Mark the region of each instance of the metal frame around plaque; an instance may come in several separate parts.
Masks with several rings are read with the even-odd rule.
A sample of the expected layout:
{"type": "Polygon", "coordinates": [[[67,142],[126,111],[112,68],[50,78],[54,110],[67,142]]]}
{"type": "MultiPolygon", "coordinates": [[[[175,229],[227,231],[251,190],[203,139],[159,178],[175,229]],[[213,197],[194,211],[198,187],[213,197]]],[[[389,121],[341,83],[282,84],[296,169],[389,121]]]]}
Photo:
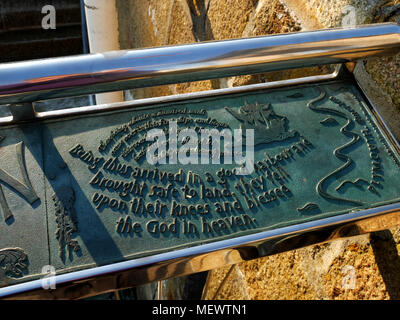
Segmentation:
{"type": "MultiPolygon", "coordinates": [[[[354,87],[364,111],[374,121],[375,127],[387,145],[388,154],[397,159],[400,152],[400,146],[388,129],[375,107],[350,72],[342,65],[368,56],[398,52],[400,45],[400,26],[392,23],[357,27],[353,29],[336,29],[188,45],[51,59],[0,65],[0,103],[9,103],[13,116],[2,120],[2,128],[15,128],[24,124],[53,124],[61,120],[77,121],[80,117],[116,114],[130,110],[154,109],[161,105],[183,103],[250,94],[268,93],[285,89],[301,88],[305,90],[314,84],[332,86],[346,82],[354,87]],[[332,74],[172,96],[38,113],[34,111],[31,103],[38,100],[205,79],[332,63],[342,63],[332,74]]],[[[75,268],[64,270],[55,277],[56,289],[44,290],[42,279],[24,278],[0,289],[0,296],[6,299],[75,299],[115,290],[127,288],[172,277],[190,274],[327,241],[386,229],[400,223],[400,201],[391,201],[382,205],[352,210],[345,213],[271,228],[265,231],[229,236],[225,239],[188,246],[83,269],[75,268]]],[[[67,186],[59,193],[47,197],[47,202],[54,203],[57,219],[63,219],[76,209],[76,195],[73,189],[67,186]]],[[[17,265],[7,271],[18,276],[23,268],[27,253],[15,244],[0,250],[1,261],[11,261],[7,266],[17,265]]],[[[69,229],[63,233],[59,248],[60,257],[66,249],[79,250],[79,242],[70,235],[77,230],[72,218],[68,221],[69,229]]],[[[17,189],[30,203],[43,196],[31,191],[37,178],[26,178],[21,168],[23,183],[17,189]]],[[[22,169],[24,144],[15,141],[17,157],[22,169]]],[[[0,178],[15,186],[15,181],[2,171],[0,178]]],[[[315,204],[306,204],[297,211],[316,209],[315,204]]],[[[12,211],[6,212],[2,206],[5,221],[12,219],[12,211]]],[[[321,120],[328,126],[336,124],[328,116],[321,120]]],[[[356,122],[356,112],[343,104],[342,108],[353,114],[356,122]]],[[[35,132],[27,130],[24,134],[28,137],[35,132]]],[[[332,96],[331,103],[340,103],[332,96]]],[[[51,173],[47,174],[47,179],[52,180],[51,173]]],[[[295,93],[293,99],[301,97],[295,93]]]]}

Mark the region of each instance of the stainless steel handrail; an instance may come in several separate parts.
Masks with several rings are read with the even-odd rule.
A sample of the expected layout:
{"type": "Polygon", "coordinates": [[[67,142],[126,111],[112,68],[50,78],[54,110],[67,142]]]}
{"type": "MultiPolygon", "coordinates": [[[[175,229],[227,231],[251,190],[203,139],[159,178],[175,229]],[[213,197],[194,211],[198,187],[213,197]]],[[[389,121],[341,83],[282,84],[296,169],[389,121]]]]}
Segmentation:
{"type": "Polygon", "coordinates": [[[240,39],[208,42],[184,45],[134,50],[128,50],[9,63],[0,65],[0,104],[11,104],[80,95],[183,82],[202,80],[244,74],[258,73],[276,70],[326,64],[344,63],[368,56],[394,53],[400,50],[400,26],[393,23],[360,26],[353,28],[343,28],[240,39]]]}

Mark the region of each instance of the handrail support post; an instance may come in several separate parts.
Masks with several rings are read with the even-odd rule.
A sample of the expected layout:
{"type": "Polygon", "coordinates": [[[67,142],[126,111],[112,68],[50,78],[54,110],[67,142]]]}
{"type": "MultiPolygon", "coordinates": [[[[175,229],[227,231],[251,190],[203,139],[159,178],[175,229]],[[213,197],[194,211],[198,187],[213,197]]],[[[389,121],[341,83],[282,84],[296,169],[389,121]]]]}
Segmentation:
{"type": "Polygon", "coordinates": [[[26,121],[34,119],[36,113],[32,102],[26,102],[22,103],[10,104],[7,105],[11,113],[13,118],[13,122],[26,121]]]}

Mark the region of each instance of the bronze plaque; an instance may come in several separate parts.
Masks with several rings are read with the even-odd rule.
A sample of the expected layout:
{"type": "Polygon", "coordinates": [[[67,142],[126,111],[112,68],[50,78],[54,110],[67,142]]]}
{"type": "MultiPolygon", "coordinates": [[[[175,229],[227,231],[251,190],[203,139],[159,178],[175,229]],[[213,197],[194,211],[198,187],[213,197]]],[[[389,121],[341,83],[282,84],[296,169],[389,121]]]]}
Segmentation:
{"type": "Polygon", "coordinates": [[[1,128],[0,205],[2,217],[0,247],[1,286],[40,278],[43,266],[52,265],[58,274],[181,249],[307,222],[398,202],[400,191],[400,159],[395,147],[370,110],[367,103],[352,82],[337,80],[316,85],[302,85],[286,88],[227,94],[220,96],[206,95],[201,98],[165,103],[161,99],[153,105],[1,128]],[[232,137],[231,146],[243,146],[238,155],[251,155],[247,174],[233,155],[229,160],[224,148],[232,137]],[[219,140],[219,154],[211,155],[213,139],[219,140]],[[157,163],[149,163],[148,156],[150,150],[159,157],[157,163]],[[200,135],[206,128],[211,135],[205,142],[200,135]],[[148,139],[150,130],[155,130],[157,139],[148,139]],[[171,147],[175,142],[179,154],[173,154],[171,147]],[[252,141],[249,149],[244,148],[247,140],[252,141]]]}

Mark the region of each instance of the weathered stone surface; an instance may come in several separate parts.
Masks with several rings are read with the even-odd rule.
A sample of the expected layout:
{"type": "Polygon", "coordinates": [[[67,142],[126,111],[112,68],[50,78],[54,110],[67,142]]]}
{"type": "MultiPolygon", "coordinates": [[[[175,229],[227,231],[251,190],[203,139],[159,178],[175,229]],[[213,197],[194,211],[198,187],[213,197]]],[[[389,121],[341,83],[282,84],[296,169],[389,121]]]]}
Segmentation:
{"type": "Polygon", "coordinates": [[[242,263],[234,267],[236,271],[229,274],[230,266],[211,271],[209,280],[210,284],[205,299],[234,299],[253,299],[353,299],[399,299],[399,288],[400,278],[397,271],[400,266],[398,252],[399,242],[394,240],[392,233],[399,233],[398,229],[374,234],[370,237],[366,235],[314,246],[242,263]],[[354,283],[350,282],[354,276],[354,283]],[[240,287],[240,291],[233,289],[240,287]]]}
{"type": "Polygon", "coordinates": [[[238,0],[230,0],[226,1],[210,0],[208,4],[208,8],[206,22],[207,20],[205,31],[209,40],[219,40],[236,38],[240,38],[258,1],[238,0]]]}
{"type": "MultiPolygon", "coordinates": [[[[117,5],[119,16],[120,36],[120,43],[121,49],[130,49],[148,47],[153,47],[163,45],[173,45],[191,43],[196,43],[198,39],[195,35],[194,26],[190,7],[188,2],[184,0],[175,0],[157,1],[153,0],[137,1],[125,1],[119,0],[117,5]]],[[[207,90],[215,88],[212,81],[201,81],[197,82],[161,86],[132,90],[132,94],[135,99],[163,96],[180,93],[207,90]]]]}
{"type": "Polygon", "coordinates": [[[400,66],[400,53],[395,56],[376,58],[372,58],[365,62],[366,68],[369,73],[375,81],[381,85],[385,91],[389,94],[391,98],[393,103],[400,109],[400,72],[399,74],[400,66]]]}
{"type": "Polygon", "coordinates": [[[365,23],[375,10],[376,6],[380,5],[382,1],[376,0],[339,0],[335,1],[325,0],[301,0],[297,2],[303,2],[310,15],[314,15],[325,28],[329,28],[342,26],[342,22],[345,23],[346,21],[344,17],[354,13],[356,18],[355,23],[357,25],[365,23]]]}
{"type": "MultiPolygon", "coordinates": [[[[302,30],[300,23],[296,18],[292,16],[287,8],[281,2],[276,0],[272,1],[267,1],[263,0],[261,1],[253,2],[253,12],[246,11],[246,25],[240,30],[243,30],[240,37],[245,37],[260,36],[279,33],[294,32],[302,30]]],[[[328,73],[330,69],[325,67],[314,67],[312,68],[305,68],[289,70],[271,72],[260,74],[232,77],[226,80],[225,86],[230,87],[253,84],[263,82],[268,82],[301,77],[306,76],[328,73]]],[[[222,16],[226,15],[225,20],[232,18],[227,13],[231,11],[223,11],[218,14],[222,16]]],[[[238,37],[236,32],[229,37],[224,32],[222,38],[233,38],[238,37]]],[[[240,25],[244,25],[241,20],[240,25]]],[[[213,34],[218,34],[216,30],[213,34]]]]}
{"type": "MultiPolygon", "coordinates": [[[[347,25],[352,14],[354,13],[354,24],[359,25],[369,23],[392,22],[400,22],[400,0],[341,0],[337,1],[321,0],[284,0],[281,2],[286,2],[292,7],[294,12],[299,12],[298,8],[304,8],[307,13],[303,18],[307,22],[311,20],[317,20],[319,25],[323,28],[339,27],[347,25]]],[[[400,109],[400,78],[398,70],[400,65],[400,54],[393,57],[383,57],[371,58],[365,61],[366,68],[372,78],[390,97],[390,101],[400,109]]]]}
{"type": "Polygon", "coordinates": [[[224,299],[233,299],[238,300],[251,299],[247,290],[248,286],[246,284],[245,277],[243,273],[240,269],[238,265],[233,265],[231,266],[227,266],[219,269],[213,270],[209,273],[209,280],[208,287],[206,287],[205,294],[203,298],[207,300],[224,299]]]}

